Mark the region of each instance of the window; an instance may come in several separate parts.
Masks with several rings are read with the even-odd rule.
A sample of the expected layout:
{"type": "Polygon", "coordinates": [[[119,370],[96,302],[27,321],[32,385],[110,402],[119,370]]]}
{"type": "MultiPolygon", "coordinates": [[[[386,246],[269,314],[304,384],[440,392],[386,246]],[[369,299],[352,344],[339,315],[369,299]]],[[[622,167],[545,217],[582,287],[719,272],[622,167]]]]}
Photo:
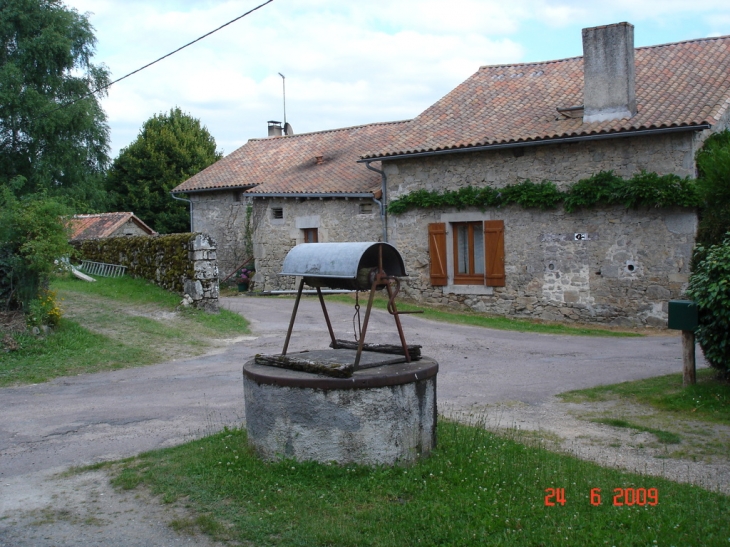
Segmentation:
{"type": "Polygon", "coordinates": [[[369,202],[359,203],[359,214],[372,214],[373,208],[373,204],[369,202]]]}
{"type": "Polygon", "coordinates": [[[464,223],[452,223],[453,239],[454,277],[454,284],[470,285],[477,284],[484,284],[484,275],[485,267],[483,222],[466,222],[464,223]]]}
{"type": "Polygon", "coordinates": [[[318,243],[318,228],[307,228],[302,230],[304,237],[304,243],[318,243]]]}
{"type": "Polygon", "coordinates": [[[433,286],[464,285],[505,286],[504,253],[504,221],[486,220],[484,221],[456,222],[449,223],[452,234],[452,257],[447,257],[447,223],[429,223],[430,280],[433,286]]]}
{"type": "Polygon", "coordinates": [[[275,208],[271,208],[272,214],[272,219],[283,219],[284,217],[283,212],[283,208],[277,207],[273,207],[275,208]]]}

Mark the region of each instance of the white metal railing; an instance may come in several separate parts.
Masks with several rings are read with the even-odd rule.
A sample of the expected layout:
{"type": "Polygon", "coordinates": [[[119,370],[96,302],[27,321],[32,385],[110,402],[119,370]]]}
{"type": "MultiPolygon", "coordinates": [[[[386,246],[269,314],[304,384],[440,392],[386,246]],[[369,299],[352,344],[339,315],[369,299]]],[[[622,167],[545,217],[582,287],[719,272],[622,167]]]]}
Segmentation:
{"type": "Polygon", "coordinates": [[[95,262],[87,260],[82,260],[81,270],[89,274],[104,277],[120,277],[124,275],[126,270],[125,266],[95,262]]]}

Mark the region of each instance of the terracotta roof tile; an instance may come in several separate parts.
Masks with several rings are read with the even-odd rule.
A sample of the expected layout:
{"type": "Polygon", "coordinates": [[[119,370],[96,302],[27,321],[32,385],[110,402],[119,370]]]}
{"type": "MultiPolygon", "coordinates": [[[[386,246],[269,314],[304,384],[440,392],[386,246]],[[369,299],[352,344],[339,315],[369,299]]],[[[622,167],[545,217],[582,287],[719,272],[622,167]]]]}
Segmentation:
{"type": "Polygon", "coordinates": [[[730,106],[730,35],[635,49],[636,96],[638,111],[634,118],[584,124],[581,118],[565,118],[556,112],[556,108],[583,105],[583,57],[546,62],[482,67],[472,76],[405,126],[393,140],[373,153],[363,151],[362,157],[369,158],[429,151],[646,129],[716,123],[730,106]]]}
{"type": "Polygon", "coordinates": [[[408,122],[390,122],[365,125],[340,129],[288,136],[249,140],[246,144],[176,187],[173,191],[178,192],[238,188],[257,185],[247,193],[360,193],[371,192],[380,187],[380,176],[356,163],[362,153],[388,148],[395,137],[408,122]],[[323,156],[323,164],[317,164],[316,156],[323,156]]]}
{"type": "Polygon", "coordinates": [[[70,226],[70,241],[109,237],[122,226],[131,219],[143,230],[151,234],[157,233],[153,230],[131,212],[112,212],[97,214],[75,215],[67,222],[70,226]]]}

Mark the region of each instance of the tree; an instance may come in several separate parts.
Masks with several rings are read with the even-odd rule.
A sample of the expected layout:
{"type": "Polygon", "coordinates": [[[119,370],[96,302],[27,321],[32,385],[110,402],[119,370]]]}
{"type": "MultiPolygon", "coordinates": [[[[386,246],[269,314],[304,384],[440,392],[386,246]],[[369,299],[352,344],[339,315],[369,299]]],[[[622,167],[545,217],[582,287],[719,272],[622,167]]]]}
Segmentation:
{"type": "Polygon", "coordinates": [[[108,84],[109,72],[104,66],[91,64],[96,41],[87,17],[63,5],[60,0],[1,0],[0,5],[0,186],[8,186],[11,180],[16,194],[21,195],[44,191],[50,196],[57,196],[80,209],[101,208],[104,197],[102,175],[108,164],[109,131],[104,113],[96,95],[80,98],[108,84]]]}
{"type": "Polygon", "coordinates": [[[177,106],[167,114],[163,113],[154,116],[145,122],[137,139],[121,151],[107,174],[107,188],[115,194],[114,201],[117,210],[131,211],[160,233],[184,232],[189,230],[189,212],[186,203],[174,200],[170,195],[170,191],[179,184],[221,158],[213,138],[199,120],[183,112],[177,106]]]}

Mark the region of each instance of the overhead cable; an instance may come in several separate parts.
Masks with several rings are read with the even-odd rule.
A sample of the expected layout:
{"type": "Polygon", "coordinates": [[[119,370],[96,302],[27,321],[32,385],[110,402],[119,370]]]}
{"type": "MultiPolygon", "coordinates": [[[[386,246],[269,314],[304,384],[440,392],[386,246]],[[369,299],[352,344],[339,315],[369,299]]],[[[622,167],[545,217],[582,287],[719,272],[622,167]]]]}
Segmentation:
{"type": "Polygon", "coordinates": [[[155,64],[167,58],[197,42],[211,35],[229,25],[247,16],[257,10],[274,1],[275,0],[268,0],[261,4],[241,15],[229,21],[215,29],[182,46],[167,54],[129,73],[76,99],[67,103],[65,103],[52,110],[41,115],[40,117],[48,115],[58,110],[65,108],[108,88],[117,83],[155,64]]]}

